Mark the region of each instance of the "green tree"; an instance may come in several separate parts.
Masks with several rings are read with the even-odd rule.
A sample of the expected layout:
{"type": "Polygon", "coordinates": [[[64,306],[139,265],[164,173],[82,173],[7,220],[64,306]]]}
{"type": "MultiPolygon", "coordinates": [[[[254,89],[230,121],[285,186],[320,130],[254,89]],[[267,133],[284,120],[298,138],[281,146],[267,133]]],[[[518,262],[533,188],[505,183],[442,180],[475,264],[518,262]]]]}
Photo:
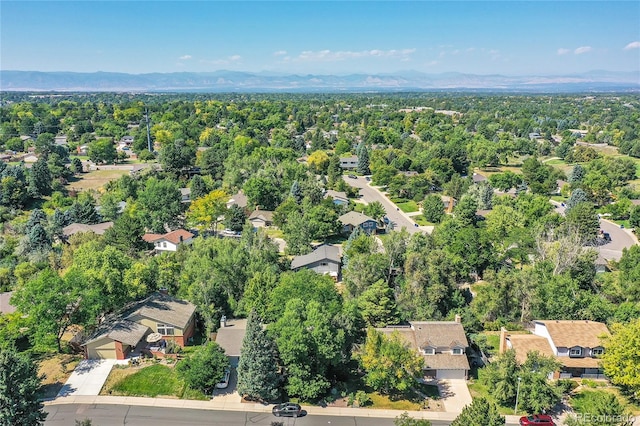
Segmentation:
{"type": "Polygon", "coordinates": [[[146,148],[141,151],[140,151],[138,155],[138,159],[145,162],[151,161],[155,159],[155,155],[150,151],[146,148]]]}
{"type": "Polygon", "coordinates": [[[246,221],[246,216],[243,209],[235,204],[229,208],[225,214],[224,223],[226,228],[236,232],[242,231],[246,221]]]}
{"type": "Polygon", "coordinates": [[[280,191],[273,180],[271,178],[263,177],[252,177],[247,180],[243,187],[243,190],[251,204],[264,210],[274,210],[280,202],[280,191]]]}
{"type": "Polygon", "coordinates": [[[616,324],[612,325],[612,336],[604,338],[604,346],[605,350],[602,356],[602,363],[605,373],[610,379],[613,384],[620,386],[629,391],[633,396],[636,401],[640,400],[640,353],[636,350],[640,342],[640,319],[635,319],[627,324],[616,324]]]}
{"type": "Polygon", "coordinates": [[[67,212],[71,221],[76,223],[89,224],[95,224],[100,222],[101,218],[96,209],[96,204],[95,200],[91,194],[84,192],[79,194],[77,198],[73,203],[71,207],[67,212]]]}
{"type": "Polygon", "coordinates": [[[629,218],[629,224],[635,229],[634,232],[636,233],[640,233],[640,206],[634,206],[631,210],[631,212],[629,218]]]}
{"type": "Polygon", "coordinates": [[[240,361],[237,368],[238,378],[238,384],[237,389],[239,394],[252,400],[267,401],[275,400],[278,396],[279,374],[276,359],[276,351],[275,343],[269,337],[263,327],[255,311],[252,311],[247,319],[246,332],[242,344],[240,361]]]}
{"type": "Polygon", "coordinates": [[[29,192],[31,196],[35,198],[48,195],[51,193],[52,177],[47,164],[46,156],[42,155],[34,164],[29,175],[29,192]]]}
{"type": "Polygon", "coordinates": [[[453,426],[503,426],[505,423],[505,417],[499,414],[497,406],[489,401],[485,398],[479,397],[481,398],[474,398],[471,404],[464,407],[461,412],[451,424],[453,426]]]}
{"type": "Polygon", "coordinates": [[[588,202],[581,202],[578,203],[566,212],[566,226],[578,233],[579,237],[585,242],[592,241],[596,238],[599,228],[599,222],[597,214],[592,204],[588,202]]]}
{"type": "Polygon", "coordinates": [[[370,174],[370,169],[369,152],[367,148],[364,144],[360,144],[357,151],[358,158],[358,162],[357,171],[362,175],[366,175],[370,174]]]}
{"type": "Polygon", "coordinates": [[[115,220],[114,225],[105,232],[104,237],[106,243],[115,247],[127,254],[133,255],[138,252],[149,248],[149,244],[142,239],[145,232],[141,221],[139,217],[133,216],[126,211],[122,216],[115,220]]]}
{"type": "Polygon", "coordinates": [[[229,197],[223,190],[214,190],[208,194],[192,201],[186,213],[186,219],[188,223],[200,230],[212,230],[217,233],[217,225],[221,217],[227,212],[226,203],[229,197]]]}
{"type": "Polygon", "coordinates": [[[199,390],[206,394],[210,394],[216,383],[220,382],[224,376],[225,372],[230,366],[228,357],[225,354],[223,349],[216,342],[208,342],[206,345],[199,348],[191,355],[178,363],[176,368],[185,380],[188,386],[194,389],[199,390]]]}
{"type": "Polygon", "coordinates": [[[283,228],[284,238],[287,244],[286,250],[288,254],[295,255],[301,255],[309,253],[311,251],[312,231],[309,221],[305,219],[303,215],[297,212],[293,212],[289,216],[287,221],[283,228]]]}
{"type": "Polygon", "coordinates": [[[465,225],[475,225],[477,220],[476,213],[478,209],[478,205],[475,199],[471,196],[465,195],[456,206],[454,210],[455,218],[465,225]]]}
{"type": "Polygon", "coordinates": [[[35,426],[44,424],[47,414],[43,409],[44,405],[39,400],[38,392],[40,388],[42,378],[38,374],[38,366],[24,354],[19,354],[11,350],[1,350],[0,355],[0,426],[35,426]]]}
{"type": "Polygon", "coordinates": [[[444,210],[445,206],[440,196],[431,194],[427,196],[423,202],[422,209],[424,218],[428,221],[432,223],[438,223],[441,221],[445,214],[444,210]]]}
{"type": "Polygon", "coordinates": [[[363,211],[365,215],[369,216],[379,222],[381,222],[382,218],[386,215],[386,210],[380,201],[375,201],[370,203],[365,206],[363,211]]]}
{"type": "Polygon", "coordinates": [[[394,426],[431,426],[432,424],[431,422],[425,419],[415,419],[409,416],[408,412],[404,412],[399,416],[394,419],[394,426]]]}
{"type": "Polygon", "coordinates": [[[565,421],[566,426],[585,426],[589,425],[596,426],[609,426],[613,425],[620,426],[633,426],[634,421],[632,416],[621,403],[617,396],[611,393],[598,391],[583,391],[575,397],[581,402],[579,408],[574,405],[574,410],[578,412],[579,416],[568,416],[565,421]]]}
{"type": "Polygon", "coordinates": [[[115,146],[110,138],[103,138],[89,144],[88,153],[89,159],[93,162],[97,164],[107,163],[113,163],[117,157],[117,152],[115,146]]]}
{"type": "Polygon", "coordinates": [[[190,184],[191,193],[190,195],[192,200],[195,200],[206,195],[210,192],[205,182],[200,175],[196,175],[191,179],[190,184]]]}
{"type": "Polygon", "coordinates": [[[376,390],[388,394],[396,392],[403,392],[409,389],[417,383],[417,378],[421,376],[424,363],[424,358],[404,343],[398,333],[393,333],[388,336],[381,333],[372,328],[368,328],[366,340],[361,351],[357,356],[362,368],[366,370],[365,383],[376,390]]]}
{"type": "Polygon", "coordinates": [[[184,169],[194,164],[196,157],[196,152],[195,148],[180,138],[172,143],[165,144],[160,151],[159,160],[162,165],[164,170],[177,176],[181,174],[184,169]]]}
{"type": "Polygon", "coordinates": [[[176,182],[170,179],[164,179],[160,180],[154,177],[150,177],[147,181],[144,187],[138,191],[138,202],[141,208],[140,210],[141,216],[145,225],[154,232],[161,233],[165,233],[165,225],[174,228],[178,223],[178,216],[182,213],[183,207],[181,200],[181,195],[176,182]]]}
{"type": "Polygon", "coordinates": [[[384,280],[378,280],[362,293],[358,298],[358,305],[361,311],[361,315],[368,325],[375,327],[384,327],[390,324],[397,324],[399,320],[393,291],[384,280]]]}
{"type": "Polygon", "coordinates": [[[589,201],[588,200],[587,194],[580,188],[578,188],[573,191],[572,192],[569,198],[566,203],[566,209],[569,210],[579,203],[585,202],[589,201]]]}

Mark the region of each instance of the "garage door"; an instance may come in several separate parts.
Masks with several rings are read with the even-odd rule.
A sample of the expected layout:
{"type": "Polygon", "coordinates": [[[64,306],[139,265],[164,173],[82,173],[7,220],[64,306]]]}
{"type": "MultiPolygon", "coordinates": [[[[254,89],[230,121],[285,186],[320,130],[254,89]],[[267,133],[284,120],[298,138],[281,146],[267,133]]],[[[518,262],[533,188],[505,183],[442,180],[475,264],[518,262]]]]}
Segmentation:
{"type": "Polygon", "coordinates": [[[116,359],[116,352],[114,347],[114,349],[106,348],[98,348],[100,349],[96,349],[90,350],[88,352],[88,358],[91,359],[116,359]]]}
{"type": "Polygon", "coordinates": [[[441,369],[437,371],[436,379],[452,379],[456,380],[457,379],[462,380],[466,379],[465,369],[461,369],[443,370],[441,369]]]}

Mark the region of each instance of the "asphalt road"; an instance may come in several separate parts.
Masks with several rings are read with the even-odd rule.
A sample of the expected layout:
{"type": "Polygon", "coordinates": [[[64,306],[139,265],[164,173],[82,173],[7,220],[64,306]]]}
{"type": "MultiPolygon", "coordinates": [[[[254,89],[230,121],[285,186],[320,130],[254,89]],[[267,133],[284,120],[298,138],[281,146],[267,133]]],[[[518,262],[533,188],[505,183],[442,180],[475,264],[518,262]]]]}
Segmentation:
{"type": "Polygon", "coordinates": [[[360,188],[361,199],[367,203],[377,201],[381,202],[384,207],[389,220],[395,223],[395,230],[399,230],[404,227],[411,234],[418,232],[425,232],[425,229],[415,226],[415,223],[400,211],[398,211],[396,206],[378,190],[368,185],[370,183],[364,177],[350,178],[347,176],[343,176],[343,179],[352,187],[360,188]]]}
{"type": "MultiPolygon", "coordinates": [[[[93,405],[70,404],[45,406],[45,410],[49,413],[45,426],[73,426],[75,420],[91,419],[93,426],[133,425],[138,426],[175,426],[198,425],[233,426],[270,426],[272,421],[283,421],[285,426],[380,426],[393,426],[394,422],[392,418],[385,418],[309,415],[295,419],[291,418],[277,418],[269,413],[240,412],[236,411],[220,411],[177,408],[166,408],[139,406],[100,404],[93,405]]],[[[441,426],[450,425],[448,421],[431,420],[432,426],[441,426]]]]}

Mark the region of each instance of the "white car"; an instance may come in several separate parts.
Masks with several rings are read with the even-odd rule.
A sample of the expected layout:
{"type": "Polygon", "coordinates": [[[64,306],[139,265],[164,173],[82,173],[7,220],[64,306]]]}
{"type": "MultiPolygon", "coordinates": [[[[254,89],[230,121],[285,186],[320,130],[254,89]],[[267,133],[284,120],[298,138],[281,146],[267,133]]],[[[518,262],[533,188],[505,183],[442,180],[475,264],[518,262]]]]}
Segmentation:
{"type": "Polygon", "coordinates": [[[215,388],[222,389],[227,388],[229,383],[230,375],[230,370],[228,369],[226,369],[222,380],[214,386],[217,387],[215,388]]]}

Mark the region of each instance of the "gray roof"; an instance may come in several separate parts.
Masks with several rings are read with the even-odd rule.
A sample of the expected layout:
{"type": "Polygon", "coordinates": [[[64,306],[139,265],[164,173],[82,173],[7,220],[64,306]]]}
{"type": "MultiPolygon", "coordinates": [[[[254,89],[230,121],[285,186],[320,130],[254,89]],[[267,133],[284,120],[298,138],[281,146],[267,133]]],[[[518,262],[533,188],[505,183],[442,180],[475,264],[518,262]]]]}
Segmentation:
{"type": "Polygon", "coordinates": [[[363,223],[369,221],[374,221],[376,220],[361,213],[355,211],[351,211],[339,217],[340,222],[346,225],[359,226],[363,223]]]}
{"type": "Polygon", "coordinates": [[[105,233],[109,228],[113,227],[114,223],[112,222],[104,222],[98,224],[90,225],[78,223],[73,223],[63,228],[63,235],[68,236],[78,233],[83,232],[93,232],[96,234],[101,235],[105,233]]]}
{"type": "Polygon", "coordinates": [[[249,216],[249,220],[257,219],[261,219],[265,221],[266,222],[272,222],[273,220],[273,211],[259,210],[253,210],[249,216]]]}
{"type": "Polygon", "coordinates": [[[342,192],[331,190],[327,190],[324,195],[325,198],[330,197],[334,199],[344,200],[348,201],[348,197],[346,193],[347,192],[342,192]]]}
{"type": "Polygon", "coordinates": [[[234,319],[232,320],[227,320],[226,327],[220,327],[217,332],[216,337],[216,342],[224,349],[226,356],[240,356],[242,344],[246,333],[246,319],[234,319]]]}
{"type": "Polygon", "coordinates": [[[240,207],[245,208],[247,205],[247,198],[242,192],[238,192],[231,197],[227,203],[228,208],[229,207],[233,205],[237,205],[240,207]]]}
{"type": "Polygon", "coordinates": [[[340,157],[340,161],[343,162],[357,162],[358,160],[358,156],[356,155],[351,155],[353,156],[345,157],[340,157]]]}
{"type": "Polygon", "coordinates": [[[291,263],[291,269],[296,269],[317,262],[324,260],[327,260],[339,263],[341,259],[339,247],[331,245],[321,245],[312,252],[308,254],[294,257],[291,263]]]}
{"type": "Polygon", "coordinates": [[[0,293],[0,313],[8,314],[16,311],[16,307],[10,304],[10,300],[13,294],[13,292],[2,292],[4,293],[0,293]]]}
{"type": "Polygon", "coordinates": [[[139,315],[156,321],[160,323],[171,325],[184,329],[196,310],[196,306],[189,302],[177,299],[161,293],[155,293],[145,299],[135,304],[125,312],[122,316],[126,319],[139,315]]]}
{"type": "Polygon", "coordinates": [[[180,188],[181,195],[184,196],[190,196],[191,192],[191,188],[185,187],[184,188],[180,188]]]}
{"type": "Polygon", "coordinates": [[[107,321],[103,322],[89,339],[82,344],[86,345],[92,342],[97,341],[106,337],[115,341],[118,341],[131,346],[136,346],[144,336],[146,334],[150,331],[149,327],[145,326],[141,324],[126,320],[117,320],[113,321],[107,321]]]}

